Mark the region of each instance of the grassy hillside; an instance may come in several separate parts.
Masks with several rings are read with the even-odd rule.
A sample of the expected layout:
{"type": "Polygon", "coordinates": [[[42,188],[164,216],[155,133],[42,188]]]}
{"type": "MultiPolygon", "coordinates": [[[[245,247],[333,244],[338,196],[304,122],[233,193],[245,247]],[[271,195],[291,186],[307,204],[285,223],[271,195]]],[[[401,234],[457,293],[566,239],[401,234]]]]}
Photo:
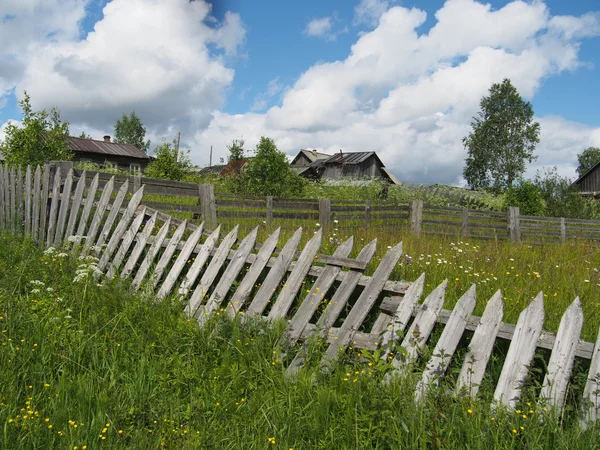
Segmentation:
{"type": "MultiPolygon", "coordinates": [[[[129,294],[125,283],[114,281],[98,283],[92,278],[93,260],[77,260],[60,252],[44,254],[29,242],[20,242],[11,235],[0,235],[0,446],[4,448],[48,448],[71,449],[113,448],[232,449],[338,449],[539,448],[593,448],[599,440],[598,429],[581,430],[571,410],[561,422],[533,400],[534,384],[528,389],[517,413],[489,409],[490,389],[482,387],[482,402],[448,396],[445,384],[422,403],[412,401],[417,374],[385,386],[381,381],[389,366],[370,354],[348,355],[330,375],[319,374],[314,363],[295,380],[286,379],[284,365],[275,346],[282,330],[282,324],[242,323],[218,318],[202,330],[182,314],[182,306],[168,299],[156,305],[150,296],[129,294]]],[[[491,363],[489,377],[497,376],[497,364],[491,363]]],[[[310,356],[319,355],[316,342],[310,356]]]]}

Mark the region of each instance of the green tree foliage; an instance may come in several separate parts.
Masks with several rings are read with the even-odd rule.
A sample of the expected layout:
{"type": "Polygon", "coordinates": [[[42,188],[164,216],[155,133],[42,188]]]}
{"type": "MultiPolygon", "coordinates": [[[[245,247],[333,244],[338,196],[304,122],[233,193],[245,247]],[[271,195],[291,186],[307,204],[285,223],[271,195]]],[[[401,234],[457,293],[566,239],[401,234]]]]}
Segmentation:
{"type": "Polygon", "coordinates": [[[189,150],[185,151],[177,150],[176,141],[171,144],[166,142],[158,147],[154,150],[155,156],[154,160],[148,165],[144,171],[145,176],[152,178],[166,179],[178,181],[181,181],[189,175],[192,164],[189,157],[189,150]]]}
{"type": "Polygon", "coordinates": [[[520,208],[520,213],[525,215],[542,216],[546,213],[546,204],[539,188],[532,182],[528,180],[522,180],[517,183],[505,191],[504,195],[505,207],[516,206],[520,208]]]}
{"type": "Polygon", "coordinates": [[[230,145],[226,145],[229,153],[228,158],[228,162],[244,159],[244,140],[241,139],[239,140],[234,139],[230,145]]]}
{"type": "Polygon", "coordinates": [[[80,135],[78,137],[83,139],[87,139],[91,140],[92,139],[91,135],[88,134],[83,131],[82,131],[80,135]]]}
{"type": "Polygon", "coordinates": [[[73,155],[69,146],[69,132],[68,123],[61,121],[58,109],[52,108],[49,113],[45,109],[38,112],[33,111],[30,102],[30,96],[25,92],[24,99],[19,102],[23,115],[22,126],[17,126],[11,123],[7,124],[5,142],[0,144],[0,151],[5,154],[6,162],[10,164],[33,165],[43,164],[53,160],[71,160],[73,155]]]}
{"type": "Polygon", "coordinates": [[[546,203],[546,212],[547,216],[573,218],[593,218],[593,212],[589,207],[591,203],[579,195],[577,188],[571,185],[571,180],[558,174],[556,166],[551,168],[546,169],[544,173],[537,172],[533,181],[540,191],[546,203]]]}
{"type": "Polygon", "coordinates": [[[587,171],[600,161],[600,148],[594,147],[589,147],[581,153],[577,155],[578,164],[577,171],[579,177],[583,176],[587,171]]]}
{"type": "Polygon", "coordinates": [[[482,98],[480,104],[481,110],[471,121],[472,132],[462,140],[468,154],[463,174],[469,185],[474,189],[489,189],[500,192],[511,187],[515,181],[519,179],[525,170],[525,161],[531,162],[536,158],[533,154],[536,145],[539,141],[540,125],[533,121],[534,112],[530,103],[524,101],[510,80],[506,79],[501,83],[493,84],[489,91],[489,96],[482,98]]]}
{"type": "Polygon", "coordinates": [[[306,182],[290,168],[285,152],[278,150],[272,138],[262,137],[255,150],[255,156],[250,159],[240,175],[235,177],[229,177],[229,188],[236,193],[252,195],[285,197],[286,196],[297,196],[303,192],[306,182]]]}
{"type": "Polygon", "coordinates": [[[135,145],[146,152],[148,151],[150,144],[150,140],[144,141],[146,132],[146,130],[141,121],[134,112],[131,112],[129,116],[123,114],[121,119],[118,119],[114,127],[114,133],[115,135],[114,142],[118,143],[131,144],[135,145]]]}

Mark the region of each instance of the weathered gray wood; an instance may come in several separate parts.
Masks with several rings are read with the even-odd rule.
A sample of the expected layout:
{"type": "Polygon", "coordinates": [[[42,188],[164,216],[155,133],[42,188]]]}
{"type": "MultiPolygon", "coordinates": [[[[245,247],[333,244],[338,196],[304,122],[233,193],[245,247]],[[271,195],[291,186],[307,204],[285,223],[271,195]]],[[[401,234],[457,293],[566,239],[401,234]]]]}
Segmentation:
{"type": "Polygon", "coordinates": [[[507,212],[508,228],[508,234],[511,241],[516,242],[520,242],[521,240],[520,220],[519,216],[520,214],[519,207],[509,207],[507,212]]]}
{"type": "Polygon", "coordinates": [[[162,243],[166,237],[170,227],[171,221],[169,217],[156,235],[156,239],[150,247],[135,276],[131,286],[132,290],[136,291],[140,286],[142,282],[153,262],[161,247],[162,243]]]}
{"type": "Polygon", "coordinates": [[[418,384],[416,390],[416,394],[417,398],[421,398],[426,392],[432,382],[436,382],[446,371],[451,361],[455,351],[466,327],[469,318],[476,304],[476,291],[474,283],[469,290],[458,300],[453,310],[449,320],[440,337],[434,349],[433,354],[426,367],[421,380],[418,384]]]}
{"type": "Polygon", "coordinates": [[[98,255],[101,251],[102,247],[108,238],[111,231],[114,223],[122,205],[128,190],[129,184],[127,179],[120,188],[111,207],[110,212],[105,222],[101,232],[97,240],[95,245],[98,249],[96,250],[98,255]]]}
{"type": "Polygon", "coordinates": [[[10,203],[10,228],[13,233],[16,229],[16,223],[17,219],[16,210],[16,178],[15,169],[13,166],[10,170],[9,179],[10,203]]]}
{"type": "Polygon", "coordinates": [[[74,170],[70,169],[66,177],[63,188],[63,191],[60,198],[60,206],[54,239],[54,246],[57,247],[61,245],[64,234],[67,214],[69,209],[71,193],[73,178],[73,171],[74,170]]]}
{"type": "Polygon", "coordinates": [[[112,176],[106,185],[105,185],[99,200],[86,237],[84,248],[84,253],[86,253],[94,244],[105,212],[112,194],[114,186],[114,176],[112,176]]]}
{"type": "Polygon", "coordinates": [[[3,181],[4,185],[4,192],[5,200],[4,198],[5,214],[5,228],[9,230],[11,225],[10,210],[10,168],[5,165],[4,168],[4,177],[3,181]]]}
{"type": "Polygon", "coordinates": [[[562,243],[566,242],[566,221],[564,217],[562,218],[560,218],[560,239],[562,243]]]}
{"type": "Polygon", "coordinates": [[[5,175],[4,172],[4,165],[0,163],[0,227],[4,228],[5,226],[5,213],[4,186],[5,175]]]}
{"type": "Polygon", "coordinates": [[[504,310],[504,304],[502,300],[502,294],[499,289],[489,301],[476,329],[469,345],[466,356],[457,380],[456,389],[457,393],[464,392],[474,397],[477,395],[489,359],[502,321],[504,310]]]}
{"type": "Polygon", "coordinates": [[[323,229],[328,230],[330,224],[331,212],[331,200],[327,199],[319,199],[319,222],[322,228],[323,229]]]}
{"type": "Polygon", "coordinates": [[[25,209],[24,214],[24,226],[24,231],[26,235],[31,235],[31,210],[32,194],[31,190],[32,176],[31,167],[29,164],[26,169],[25,178],[25,200],[24,205],[25,209]]]}
{"type": "Polygon", "coordinates": [[[95,198],[99,182],[99,175],[97,172],[93,179],[87,192],[86,198],[84,204],[83,210],[79,222],[77,230],[76,235],[82,238],[84,237],[87,229],[87,223],[95,198]]]}
{"type": "Polygon", "coordinates": [[[248,256],[254,247],[258,231],[258,226],[253,231],[244,238],[240,244],[229,264],[202,311],[198,316],[198,320],[201,325],[215,313],[221,305],[228,292],[244,266],[248,256]]]}
{"type": "Polygon", "coordinates": [[[120,275],[121,278],[125,278],[129,276],[132,272],[140,257],[153,230],[156,223],[158,212],[154,212],[151,217],[145,225],[143,230],[141,234],[137,236],[137,241],[120,275]]]}
{"type": "Polygon", "coordinates": [[[46,239],[46,246],[48,247],[52,244],[56,227],[56,223],[59,203],[60,203],[61,172],[61,168],[57,167],[55,173],[52,193],[52,197],[48,221],[48,227],[46,239]]]}
{"type": "Polygon", "coordinates": [[[231,299],[228,303],[227,310],[229,316],[234,317],[239,311],[248,298],[258,278],[267,264],[278,242],[280,233],[280,227],[275,232],[271,234],[261,247],[254,261],[243,279],[240,283],[231,299]]]}
{"type": "Polygon", "coordinates": [[[402,353],[399,358],[393,360],[392,363],[398,369],[412,363],[417,358],[419,353],[424,347],[436,323],[437,317],[443,306],[448,282],[446,280],[441,284],[431,293],[427,297],[419,309],[414,320],[401,343],[402,353]]]}
{"type": "Polygon", "coordinates": [[[183,221],[176,230],[170,240],[169,244],[162,255],[152,275],[152,281],[154,289],[158,285],[167,266],[170,263],[177,248],[177,245],[183,236],[187,225],[187,221],[183,221]]]}
{"type": "Polygon", "coordinates": [[[48,198],[50,183],[50,164],[44,165],[42,180],[42,189],[40,199],[40,220],[38,236],[39,242],[43,243],[46,235],[47,213],[48,202],[48,198]]]}
{"type": "Polygon", "coordinates": [[[197,252],[196,257],[192,265],[188,271],[179,289],[179,293],[183,298],[187,297],[191,288],[199,275],[201,270],[206,263],[217,243],[220,233],[221,226],[219,225],[209,236],[201,247],[197,252]]]}
{"type": "Polygon", "coordinates": [[[584,392],[582,405],[583,415],[581,423],[585,426],[585,424],[594,422],[598,419],[600,408],[600,331],[599,333],[594,348],[584,392]]]}
{"type": "Polygon", "coordinates": [[[65,235],[65,239],[66,239],[72,236],[75,230],[75,225],[78,218],[80,214],[80,210],[86,183],[86,171],[84,170],[79,179],[77,183],[74,196],[68,223],[66,228],[65,235]]]}
{"type": "Polygon", "coordinates": [[[214,191],[214,186],[211,184],[198,184],[199,194],[199,199],[202,210],[202,215],[203,219],[207,225],[210,229],[214,229],[217,225],[216,205],[214,191]]]}
{"type": "Polygon", "coordinates": [[[286,281],[279,294],[277,299],[268,315],[268,319],[275,319],[282,318],[286,316],[310,268],[321,245],[322,229],[319,229],[306,245],[297,260],[294,268],[286,281]]]}
{"type": "Polygon", "coordinates": [[[417,236],[420,236],[422,228],[423,216],[423,200],[411,200],[410,207],[409,216],[408,220],[411,232],[417,236]]]}
{"type": "Polygon", "coordinates": [[[366,228],[369,228],[371,225],[371,202],[370,200],[366,200],[365,203],[365,224],[366,228]]]}
{"type": "Polygon", "coordinates": [[[287,242],[279,254],[262,284],[250,305],[247,311],[247,315],[261,315],[269,302],[277,287],[286,273],[301,238],[302,228],[298,228],[294,234],[287,242]]]}
{"type": "Polygon", "coordinates": [[[144,206],[139,214],[138,213],[132,224],[123,237],[123,241],[119,247],[115,256],[108,266],[107,277],[110,278],[114,277],[118,268],[119,268],[133,241],[136,236],[146,214],[146,210],[144,206]]]}
{"type": "MultiPolygon", "coordinates": [[[[388,328],[392,321],[393,317],[389,315],[384,313],[380,313],[377,318],[371,329],[371,334],[375,336],[379,336],[379,337],[383,336],[385,332],[388,328]]],[[[379,340],[378,343],[379,345],[379,340]]]]}
{"type": "Polygon", "coordinates": [[[558,411],[562,409],[564,405],[568,385],[575,357],[575,354],[584,319],[580,301],[578,296],[564,314],[561,320],[557,334],[554,347],[548,365],[547,373],[544,380],[540,394],[540,398],[543,402],[548,400],[550,405],[558,411]]]}
{"type": "Polygon", "coordinates": [[[469,234],[469,212],[468,208],[463,208],[462,213],[461,235],[463,237],[467,237],[469,234]]]}
{"type": "Polygon", "coordinates": [[[425,282],[425,273],[422,273],[410,286],[403,297],[397,297],[401,300],[392,316],[392,321],[389,327],[385,332],[381,340],[381,346],[384,350],[382,358],[387,360],[391,352],[391,343],[399,339],[399,335],[404,332],[411,318],[415,313],[417,304],[423,293],[425,282]]]}
{"type": "Polygon", "coordinates": [[[544,318],[543,293],[542,291],[520,315],[516,327],[515,334],[511,343],[495,390],[494,397],[495,401],[510,408],[514,408],[520,396],[522,386],[527,376],[529,366],[533,358],[537,346],[537,342],[542,329],[544,318]]]}
{"type": "Polygon", "coordinates": [[[266,199],[266,224],[269,230],[272,225],[273,219],[273,197],[271,196],[267,196],[266,199]]]}
{"type": "Polygon", "coordinates": [[[142,197],[143,197],[144,187],[142,186],[131,198],[126,209],[125,210],[108,243],[102,254],[97,266],[99,270],[104,271],[121,240],[122,236],[124,235],[135,212],[140,204],[142,197]]]}
{"type": "Polygon", "coordinates": [[[188,304],[185,309],[185,313],[192,317],[198,313],[202,313],[200,306],[226,260],[229,252],[231,248],[237,239],[237,235],[239,227],[238,225],[224,238],[195,289],[188,304]]]}
{"type": "Polygon", "coordinates": [[[20,231],[23,229],[23,223],[24,219],[23,214],[23,179],[22,168],[19,163],[15,176],[16,176],[16,229],[20,231]]]}
{"type": "MultiPolygon", "coordinates": [[[[297,311],[290,323],[285,334],[287,340],[292,346],[300,337],[304,329],[317,309],[319,305],[324,300],[325,296],[332,285],[341,269],[340,267],[332,266],[327,265],[321,273],[310,290],[304,298],[297,311]]],[[[335,249],[334,256],[347,257],[351,252],[353,245],[353,238],[351,237],[335,249]]]]}
{"type": "Polygon", "coordinates": [[[369,283],[365,288],[354,305],[341,327],[337,342],[336,344],[329,345],[323,358],[323,365],[326,370],[330,367],[331,363],[337,359],[339,352],[346,349],[352,341],[353,336],[359,328],[379,296],[383,288],[385,283],[396,265],[402,253],[402,243],[400,243],[386,253],[371,279],[369,283]]]}
{"type": "Polygon", "coordinates": [[[160,300],[170,293],[186,263],[188,262],[196,245],[202,236],[204,222],[202,223],[187,239],[183,248],[179,254],[175,262],[169,272],[157,294],[155,299],[160,300]]]}

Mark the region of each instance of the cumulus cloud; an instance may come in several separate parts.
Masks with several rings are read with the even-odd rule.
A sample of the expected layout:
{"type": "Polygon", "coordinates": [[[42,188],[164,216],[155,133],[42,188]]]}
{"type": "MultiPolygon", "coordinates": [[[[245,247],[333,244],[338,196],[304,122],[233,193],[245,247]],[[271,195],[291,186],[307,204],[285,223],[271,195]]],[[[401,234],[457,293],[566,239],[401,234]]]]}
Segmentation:
{"type": "Polygon", "coordinates": [[[389,2],[385,0],[361,0],[354,10],[354,14],[353,25],[365,25],[375,27],[377,24],[381,16],[388,10],[390,4],[395,2],[389,2]]]}
{"type": "Polygon", "coordinates": [[[304,33],[312,37],[319,37],[324,36],[330,32],[332,28],[331,17],[324,17],[322,18],[317,18],[313,19],[309,22],[304,30],[304,33]]]}

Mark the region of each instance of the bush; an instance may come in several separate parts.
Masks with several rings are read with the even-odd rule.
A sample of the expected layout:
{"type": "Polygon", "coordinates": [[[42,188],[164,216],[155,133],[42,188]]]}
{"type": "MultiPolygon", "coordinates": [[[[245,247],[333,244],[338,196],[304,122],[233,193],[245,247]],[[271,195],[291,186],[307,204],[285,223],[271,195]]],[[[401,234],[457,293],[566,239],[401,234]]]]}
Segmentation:
{"type": "Polygon", "coordinates": [[[181,151],[176,148],[176,143],[174,140],[173,144],[165,143],[161,145],[154,150],[155,158],[144,170],[144,175],[151,178],[166,179],[178,181],[182,181],[189,174],[192,165],[189,156],[189,151],[181,151]]]}
{"type": "Polygon", "coordinates": [[[504,202],[505,208],[513,206],[519,207],[522,214],[536,216],[543,216],[546,212],[546,203],[539,188],[531,181],[522,180],[517,184],[505,191],[504,196],[504,202]]]}

